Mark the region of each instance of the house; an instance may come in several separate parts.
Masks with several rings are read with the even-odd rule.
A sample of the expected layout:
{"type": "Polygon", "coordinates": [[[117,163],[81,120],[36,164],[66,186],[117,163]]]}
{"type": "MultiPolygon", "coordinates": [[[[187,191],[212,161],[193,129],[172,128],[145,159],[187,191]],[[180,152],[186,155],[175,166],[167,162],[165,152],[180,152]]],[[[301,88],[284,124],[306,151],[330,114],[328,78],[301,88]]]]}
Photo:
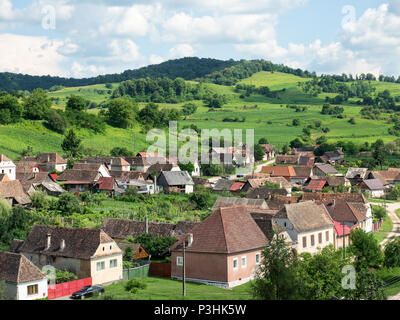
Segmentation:
{"type": "Polygon", "coordinates": [[[247,152],[247,148],[245,144],[235,147],[212,147],[209,152],[208,156],[210,160],[210,163],[215,163],[215,158],[219,163],[224,166],[239,166],[248,167],[254,164],[254,156],[247,152]]]}
{"type": "MultiPolygon", "coordinates": [[[[98,164],[98,165],[102,164],[109,171],[115,171],[126,172],[130,171],[130,165],[124,158],[120,157],[86,157],[86,158],[81,159],[80,164],[98,164]]],[[[94,170],[94,168],[82,167],[83,168],[79,170],[94,170]]]]}
{"type": "Polygon", "coordinates": [[[215,184],[213,188],[213,191],[218,192],[229,192],[229,191],[232,186],[234,182],[233,180],[232,180],[221,178],[215,184]]]}
{"type": "Polygon", "coordinates": [[[367,179],[369,180],[364,180],[359,186],[361,191],[366,193],[371,196],[376,198],[380,198],[384,196],[385,194],[384,186],[379,179],[367,179]]]}
{"type": "Polygon", "coordinates": [[[16,180],[16,165],[8,158],[5,155],[1,154],[0,155],[0,174],[6,174],[10,180],[16,180]]]}
{"type": "Polygon", "coordinates": [[[262,144],[260,145],[264,152],[265,153],[263,157],[263,161],[268,161],[274,158],[275,156],[275,147],[273,145],[269,144],[262,144]]]}
{"type": "Polygon", "coordinates": [[[243,192],[246,192],[250,190],[251,189],[256,189],[261,187],[265,185],[268,179],[269,178],[260,178],[256,179],[248,179],[242,189],[243,192]]]}
{"type": "Polygon", "coordinates": [[[271,199],[273,195],[275,195],[290,196],[290,192],[289,194],[286,189],[273,188],[269,188],[261,187],[262,188],[249,189],[246,194],[246,198],[253,199],[262,199],[267,200],[271,199]]]}
{"type": "MultiPolygon", "coordinates": [[[[140,172],[146,172],[151,165],[156,163],[151,163],[146,159],[148,158],[138,157],[125,157],[125,159],[130,165],[132,169],[132,170],[140,172]]],[[[160,163],[164,163],[166,162],[162,162],[160,163]]]]}
{"type": "Polygon", "coordinates": [[[164,192],[168,193],[173,192],[185,193],[188,194],[193,193],[194,183],[191,177],[187,171],[172,171],[166,172],[162,171],[157,180],[157,184],[162,187],[164,192]]]}
{"type": "Polygon", "coordinates": [[[91,277],[93,285],[110,283],[122,280],[122,252],[114,240],[101,229],[70,228],[35,225],[30,232],[19,250],[23,255],[40,268],[46,265],[51,265],[57,269],[66,270],[75,274],[81,279],[91,277]]]}
{"type": "Polygon", "coordinates": [[[313,168],[310,166],[294,166],[293,169],[295,173],[295,175],[291,177],[290,178],[290,182],[296,183],[300,185],[302,185],[306,184],[306,182],[310,180],[312,175],[313,175],[313,168]]]}
{"type": "Polygon", "coordinates": [[[48,279],[44,273],[23,255],[17,253],[5,252],[0,251],[0,280],[5,282],[4,298],[7,300],[33,300],[46,298],[48,291],[48,279]]]}
{"type": "Polygon", "coordinates": [[[118,242],[125,240],[126,238],[130,236],[134,238],[145,233],[149,233],[158,236],[166,237],[173,236],[178,236],[179,233],[185,233],[190,231],[198,222],[186,221],[181,221],[175,224],[165,223],[160,223],[150,222],[146,219],[145,221],[137,221],[125,219],[115,219],[107,218],[102,221],[101,229],[103,230],[115,240],[118,242]]]}
{"type": "Polygon", "coordinates": [[[326,186],[332,187],[331,188],[335,191],[337,191],[340,186],[347,187],[351,187],[351,183],[350,182],[347,178],[339,176],[328,176],[324,178],[326,181],[326,186]]]}
{"type": "Polygon", "coordinates": [[[296,176],[296,174],[293,167],[291,166],[266,166],[262,167],[262,173],[265,173],[270,174],[271,177],[282,177],[289,181],[296,176]]]}
{"type": "Polygon", "coordinates": [[[315,161],[315,157],[313,156],[304,155],[300,155],[298,162],[298,165],[303,166],[308,166],[312,167],[313,166],[315,161]]]}
{"type": "Polygon", "coordinates": [[[324,164],[318,163],[314,165],[313,173],[315,176],[324,177],[331,175],[335,175],[339,173],[338,172],[331,164],[324,164]]]}
{"type": "Polygon", "coordinates": [[[305,190],[311,192],[322,191],[322,190],[326,184],[326,180],[320,180],[314,179],[316,180],[311,180],[307,186],[306,185],[305,190]]]}
{"type": "Polygon", "coordinates": [[[124,190],[119,187],[117,183],[113,177],[100,177],[93,187],[92,190],[99,193],[105,193],[112,197],[116,194],[120,194],[124,193],[124,190]]]}
{"type": "Polygon", "coordinates": [[[146,172],[149,175],[153,175],[154,173],[158,176],[162,171],[181,171],[180,167],[178,165],[174,164],[167,163],[163,164],[157,163],[158,164],[154,164],[149,167],[146,172]]]}
{"type": "Polygon", "coordinates": [[[57,181],[61,182],[63,187],[67,190],[73,193],[78,193],[87,191],[91,190],[96,183],[102,175],[99,171],[76,170],[68,169],[63,172],[57,179],[57,181]]]}
{"type": "Polygon", "coordinates": [[[23,161],[36,162],[43,171],[47,172],[51,172],[55,170],[59,172],[63,172],[67,167],[67,160],[63,159],[58,153],[41,153],[43,154],[39,154],[35,157],[24,157],[20,160],[23,161]]]}
{"type": "Polygon", "coordinates": [[[335,237],[335,241],[334,245],[335,249],[343,248],[343,246],[349,247],[350,243],[350,234],[352,230],[352,229],[345,224],[340,223],[335,221],[333,221],[334,225],[335,237]]]}
{"type": "Polygon", "coordinates": [[[384,171],[371,171],[368,175],[368,179],[379,179],[386,189],[390,189],[390,188],[400,184],[400,170],[397,168],[389,168],[388,170],[384,171]]]}
{"type": "Polygon", "coordinates": [[[277,225],[287,232],[293,245],[293,247],[299,255],[304,252],[313,253],[317,253],[318,250],[330,245],[334,245],[334,225],[329,216],[325,208],[322,204],[318,204],[313,201],[307,201],[285,205],[272,219],[277,225]]]}
{"type": "Polygon", "coordinates": [[[31,196],[36,190],[44,192],[52,196],[58,196],[67,191],[60,186],[60,185],[53,180],[47,172],[41,172],[37,173],[22,174],[20,178],[17,172],[17,177],[20,181],[24,190],[24,192],[31,196]]]}
{"type": "Polygon", "coordinates": [[[352,186],[360,184],[363,180],[367,178],[368,170],[368,168],[358,168],[352,167],[350,168],[349,168],[345,176],[350,182],[352,186]]]}
{"type": "Polygon", "coordinates": [[[100,173],[102,177],[111,177],[110,171],[109,170],[104,163],[77,163],[73,166],[72,170],[89,171],[96,171],[100,173]]]}
{"type": "Polygon", "coordinates": [[[350,202],[343,200],[335,200],[324,204],[333,220],[341,223],[346,225],[350,228],[360,228],[368,233],[373,231],[372,220],[372,215],[370,207],[360,202],[350,202]]]}
{"type": "Polygon", "coordinates": [[[40,167],[36,161],[20,161],[16,163],[16,178],[19,180],[23,179],[25,175],[30,175],[33,173],[39,173],[44,171],[40,168],[40,167]]]}
{"type": "Polygon", "coordinates": [[[275,160],[276,164],[298,164],[300,156],[301,155],[297,154],[295,155],[277,155],[275,160]]]}
{"type": "Polygon", "coordinates": [[[187,281],[197,282],[224,288],[231,288],[249,281],[253,279],[256,271],[262,259],[261,254],[268,242],[267,238],[247,211],[244,206],[235,206],[227,208],[220,208],[192,229],[189,234],[185,234],[170,248],[171,254],[171,279],[182,279],[183,262],[185,266],[185,274],[187,281]],[[185,240],[185,261],[183,261],[183,244],[185,240]]]}
{"type": "Polygon", "coordinates": [[[226,197],[218,197],[212,208],[213,212],[214,211],[222,207],[228,207],[237,205],[244,206],[248,208],[269,209],[268,205],[264,199],[254,199],[246,198],[226,197]]]}
{"type": "Polygon", "coordinates": [[[237,181],[235,181],[232,185],[229,190],[230,192],[238,194],[237,193],[243,192],[242,189],[245,184],[245,182],[237,181]]]}
{"type": "Polygon", "coordinates": [[[298,203],[301,199],[301,197],[297,196],[284,196],[276,194],[275,194],[267,201],[268,207],[269,205],[270,210],[281,210],[287,204],[298,203]]]}
{"type": "Polygon", "coordinates": [[[29,195],[25,192],[21,183],[19,180],[8,180],[8,175],[7,178],[0,183],[0,199],[6,200],[11,206],[26,206],[32,204],[29,195]]]}
{"type": "Polygon", "coordinates": [[[343,159],[344,158],[344,154],[341,148],[339,148],[335,151],[329,151],[324,153],[320,158],[322,161],[323,162],[328,162],[335,163],[343,159]]]}

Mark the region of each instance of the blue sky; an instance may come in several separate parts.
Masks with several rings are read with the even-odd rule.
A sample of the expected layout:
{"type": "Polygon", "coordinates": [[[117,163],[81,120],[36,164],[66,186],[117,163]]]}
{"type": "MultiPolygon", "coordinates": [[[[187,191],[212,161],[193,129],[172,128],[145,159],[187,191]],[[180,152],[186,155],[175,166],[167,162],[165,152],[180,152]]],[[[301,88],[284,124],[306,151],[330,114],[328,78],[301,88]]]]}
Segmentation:
{"type": "Polygon", "coordinates": [[[87,0],[0,0],[0,71],[7,71],[41,75],[47,74],[71,77],[85,77],[122,71],[185,56],[211,57],[221,59],[246,59],[261,58],[321,73],[350,73],[355,74],[371,72],[377,75],[381,73],[398,76],[400,69],[400,0],[246,0],[138,0],[134,1],[122,0],[111,1],[87,0]]]}

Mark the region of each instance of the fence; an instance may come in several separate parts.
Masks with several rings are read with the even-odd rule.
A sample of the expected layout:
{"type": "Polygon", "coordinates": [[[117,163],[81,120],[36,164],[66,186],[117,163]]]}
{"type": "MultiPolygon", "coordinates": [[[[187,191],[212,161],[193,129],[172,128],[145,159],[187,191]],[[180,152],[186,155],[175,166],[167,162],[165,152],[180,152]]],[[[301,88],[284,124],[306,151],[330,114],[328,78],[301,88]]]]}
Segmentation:
{"type": "Polygon", "coordinates": [[[150,266],[151,265],[147,264],[139,267],[126,269],[123,269],[123,280],[130,280],[134,278],[140,278],[147,277],[149,276],[149,272],[150,266]]]}
{"type": "Polygon", "coordinates": [[[151,262],[150,267],[150,275],[153,276],[169,278],[171,277],[171,263],[155,263],[151,262]]]}
{"type": "Polygon", "coordinates": [[[380,227],[381,227],[382,223],[381,221],[377,221],[379,222],[374,222],[373,225],[373,232],[379,231],[380,227]]]}
{"type": "Polygon", "coordinates": [[[83,287],[92,285],[92,278],[85,278],[87,279],[82,279],[64,283],[58,284],[56,284],[53,288],[49,286],[48,291],[48,299],[54,299],[60,297],[68,296],[77,291],[81,290],[83,287]]]}

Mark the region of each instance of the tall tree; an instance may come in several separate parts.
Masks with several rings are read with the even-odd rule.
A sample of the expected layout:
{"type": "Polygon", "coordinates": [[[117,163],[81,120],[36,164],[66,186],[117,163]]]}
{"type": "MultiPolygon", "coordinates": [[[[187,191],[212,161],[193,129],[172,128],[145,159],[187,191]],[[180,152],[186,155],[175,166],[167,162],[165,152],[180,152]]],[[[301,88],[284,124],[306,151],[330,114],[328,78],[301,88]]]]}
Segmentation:
{"type": "Polygon", "coordinates": [[[77,112],[84,111],[86,108],[86,101],[83,97],[75,95],[71,95],[68,99],[66,107],[66,111],[79,111],[77,112]]]}
{"type": "Polygon", "coordinates": [[[78,138],[73,129],[70,129],[66,135],[63,141],[61,146],[64,151],[69,155],[67,156],[75,157],[79,156],[81,149],[81,139],[78,138]]]}
{"type": "Polygon", "coordinates": [[[386,152],[384,143],[382,139],[378,139],[372,146],[373,151],[372,154],[373,157],[380,166],[382,171],[383,164],[385,160],[386,156],[386,152]]]}
{"type": "Polygon", "coordinates": [[[47,94],[44,90],[39,88],[34,90],[28,97],[24,99],[25,118],[33,120],[41,120],[46,119],[50,110],[52,104],[47,94]]]}

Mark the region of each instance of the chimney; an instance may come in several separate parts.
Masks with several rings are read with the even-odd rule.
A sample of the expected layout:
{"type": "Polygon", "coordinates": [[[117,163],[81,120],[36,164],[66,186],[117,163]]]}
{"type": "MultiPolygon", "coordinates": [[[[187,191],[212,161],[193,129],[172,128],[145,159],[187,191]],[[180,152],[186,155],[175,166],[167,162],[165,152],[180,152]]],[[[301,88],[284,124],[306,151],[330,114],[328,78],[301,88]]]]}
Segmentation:
{"type": "Polygon", "coordinates": [[[65,249],[66,245],[65,241],[66,240],[62,239],[60,245],[60,251],[63,251],[65,249]]]}
{"type": "Polygon", "coordinates": [[[190,233],[188,235],[188,246],[187,246],[188,248],[192,246],[193,242],[193,235],[194,234],[190,233]]]}
{"type": "Polygon", "coordinates": [[[51,234],[49,233],[48,232],[47,237],[46,250],[50,249],[51,243],[51,234]]]}
{"type": "Polygon", "coordinates": [[[50,155],[48,153],[47,157],[47,161],[49,164],[50,160],[50,155]]]}
{"type": "Polygon", "coordinates": [[[146,216],[145,221],[145,233],[147,234],[149,231],[148,219],[146,216]]]}

